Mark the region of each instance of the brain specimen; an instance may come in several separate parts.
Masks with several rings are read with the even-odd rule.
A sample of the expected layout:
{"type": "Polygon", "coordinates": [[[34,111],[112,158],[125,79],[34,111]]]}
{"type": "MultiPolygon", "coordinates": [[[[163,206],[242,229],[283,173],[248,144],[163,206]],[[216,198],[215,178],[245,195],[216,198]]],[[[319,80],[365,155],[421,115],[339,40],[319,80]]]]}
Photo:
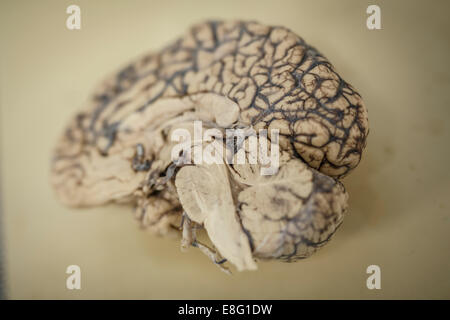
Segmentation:
{"type": "Polygon", "coordinates": [[[240,270],[256,269],[255,259],[278,259],[290,261],[309,256],[328,241],[342,222],[347,206],[348,196],[340,180],[359,164],[368,133],[367,111],[359,94],[338,75],[329,61],[301,38],[286,28],[266,26],[255,22],[226,22],[214,21],[195,25],[183,36],[158,52],[142,56],[107,78],[94,92],[88,104],[71,121],[56,145],[51,168],[51,181],[60,200],[67,205],[80,207],[101,205],[110,202],[134,204],[136,217],[145,228],[158,234],[182,235],[182,248],[198,247],[225,271],[224,261],[229,261],[240,270]],[[223,133],[223,139],[193,141],[193,146],[206,148],[214,143],[223,147],[223,163],[183,163],[187,152],[180,152],[175,160],[172,154],[177,142],[171,138],[180,128],[195,136],[195,124],[199,121],[203,130],[214,129],[223,133]],[[256,134],[257,138],[278,144],[279,161],[277,173],[270,175],[260,175],[261,164],[250,162],[250,138],[256,134]],[[253,131],[231,149],[225,138],[228,129],[253,131]],[[205,230],[211,244],[200,243],[195,235],[198,229],[205,230]],[[240,151],[244,153],[245,163],[232,162],[240,151]],[[260,129],[265,129],[268,135],[261,136],[260,129]]]}

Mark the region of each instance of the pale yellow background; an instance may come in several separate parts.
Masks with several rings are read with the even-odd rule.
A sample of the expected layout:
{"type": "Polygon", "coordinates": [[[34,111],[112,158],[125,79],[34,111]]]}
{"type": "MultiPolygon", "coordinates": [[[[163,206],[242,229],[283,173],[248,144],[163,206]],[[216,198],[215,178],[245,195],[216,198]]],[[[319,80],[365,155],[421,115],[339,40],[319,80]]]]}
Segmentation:
{"type": "Polygon", "coordinates": [[[335,298],[450,298],[450,155],[449,151],[450,55],[450,6],[448,1],[227,1],[7,1],[1,0],[0,7],[1,186],[3,191],[3,254],[9,298],[128,298],[293,298],[298,299],[335,298]],[[93,87],[103,76],[134,57],[148,50],[156,50],[183,33],[189,25],[210,18],[231,18],[254,19],[267,24],[284,25],[303,37],[326,55],[344,78],[355,86],[367,103],[371,128],[367,149],[358,169],[344,181],[351,197],[349,215],[331,243],[310,259],[292,264],[273,262],[260,263],[257,272],[236,273],[231,277],[222,273],[199,252],[180,253],[178,241],[158,238],[141,231],[128,208],[111,206],[88,210],[68,209],[58,204],[48,183],[48,172],[51,149],[69,118],[86,100],[93,87]],[[382,11],[382,30],[370,31],[365,27],[366,8],[371,2],[380,4],[382,11]],[[82,30],[70,31],[65,28],[66,7],[73,2],[81,6],[82,30]],[[82,267],[82,290],[70,291],[65,288],[66,266],[76,264],[82,267]],[[366,289],[366,267],[372,264],[380,265],[382,272],[382,290],[366,289]]]}

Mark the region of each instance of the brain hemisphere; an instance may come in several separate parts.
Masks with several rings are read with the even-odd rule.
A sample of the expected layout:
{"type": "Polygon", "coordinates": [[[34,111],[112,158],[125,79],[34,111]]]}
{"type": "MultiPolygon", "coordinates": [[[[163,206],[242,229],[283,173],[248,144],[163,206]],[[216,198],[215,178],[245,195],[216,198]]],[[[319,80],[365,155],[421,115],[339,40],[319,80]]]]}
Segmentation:
{"type": "Polygon", "coordinates": [[[368,132],[367,113],[359,94],[336,73],[330,63],[312,47],[287,29],[280,27],[269,27],[254,23],[233,22],[229,23],[211,22],[195,26],[184,36],[157,54],[148,55],[127,66],[103,84],[94,96],[90,109],[84,114],[83,131],[90,132],[88,142],[96,144],[104,152],[108,152],[120,127],[120,122],[131,114],[150,108],[159,99],[166,97],[182,97],[204,92],[213,92],[227,97],[238,104],[240,109],[240,125],[252,125],[256,128],[280,129],[281,134],[281,145],[314,168],[328,175],[339,177],[345,175],[358,164],[368,132]]]}
{"type": "MultiPolygon", "coordinates": [[[[136,215],[145,227],[162,234],[170,233],[182,219],[205,226],[216,247],[240,269],[253,268],[251,257],[288,259],[308,256],[329,239],[342,221],[346,208],[347,194],[338,179],[358,166],[368,133],[367,111],[359,94],[337,74],[329,61],[314,48],[286,28],[265,26],[254,22],[230,22],[209,22],[196,25],[183,36],[159,52],[142,56],[109,77],[96,89],[87,107],[74,118],[57,144],[52,164],[52,182],[61,200],[69,205],[82,206],[98,205],[111,201],[137,203],[136,215]],[[228,167],[229,174],[221,168],[216,189],[223,183],[231,183],[225,211],[217,209],[210,198],[202,201],[213,206],[208,212],[218,211],[215,217],[229,217],[224,220],[207,218],[207,212],[200,218],[195,219],[197,213],[186,208],[199,208],[192,185],[198,185],[198,190],[216,190],[203,184],[206,179],[195,181],[194,175],[207,176],[216,168],[182,168],[178,173],[177,183],[171,180],[177,173],[170,160],[171,143],[168,138],[176,127],[192,129],[192,120],[203,120],[206,126],[263,129],[278,129],[280,133],[280,149],[283,155],[280,173],[269,182],[257,179],[251,183],[239,180],[246,174],[235,167],[228,167]],[[237,239],[235,243],[249,242],[245,253],[224,242],[226,238],[237,239]],[[216,231],[215,220],[227,226],[216,231]],[[233,205],[238,207],[236,217],[234,212],[233,205]],[[184,211],[189,215],[180,220],[184,211]],[[225,231],[235,235],[229,237],[225,231]]],[[[196,244],[199,248],[210,254],[206,247],[196,244]]]]}

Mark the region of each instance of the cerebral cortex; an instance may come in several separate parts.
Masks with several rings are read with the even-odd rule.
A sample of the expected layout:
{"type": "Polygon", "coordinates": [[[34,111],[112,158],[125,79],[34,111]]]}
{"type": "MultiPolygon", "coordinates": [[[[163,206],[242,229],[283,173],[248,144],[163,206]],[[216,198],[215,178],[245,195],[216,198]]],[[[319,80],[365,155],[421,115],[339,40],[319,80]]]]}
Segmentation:
{"type": "MultiPolygon", "coordinates": [[[[359,164],[369,131],[367,110],[360,96],[353,87],[341,78],[332,65],[321,53],[287,28],[267,26],[256,22],[234,21],[210,21],[192,26],[184,35],[161,50],[141,56],[108,77],[97,87],[86,105],[74,116],[57,142],[51,165],[51,182],[59,199],[67,205],[78,207],[98,206],[111,202],[133,204],[136,217],[145,228],[159,235],[182,235],[182,248],[197,247],[225,271],[224,261],[228,261],[239,270],[255,269],[257,259],[278,259],[292,261],[307,257],[329,241],[342,222],[347,208],[347,194],[341,180],[359,164]],[[182,165],[171,160],[171,152],[176,143],[170,139],[174,131],[181,128],[193,133],[195,121],[201,121],[205,129],[214,128],[224,132],[228,129],[265,129],[269,132],[268,141],[272,140],[271,132],[278,129],[280,160],[278,173],[270,176],[260,176],[260,164],[200,164],[182,165]],[[195,230],[204,230],[211,244],[199,242],[195,230]]],[[[233,156],[241,149],[248,156],[247,136],[244,143],[233,148],[233,156]]],[[[208,145],[211,141],[196,141],[197,144],[208,145]]],[[[228,148],[225,140],[216,142],[228,148]]]]}

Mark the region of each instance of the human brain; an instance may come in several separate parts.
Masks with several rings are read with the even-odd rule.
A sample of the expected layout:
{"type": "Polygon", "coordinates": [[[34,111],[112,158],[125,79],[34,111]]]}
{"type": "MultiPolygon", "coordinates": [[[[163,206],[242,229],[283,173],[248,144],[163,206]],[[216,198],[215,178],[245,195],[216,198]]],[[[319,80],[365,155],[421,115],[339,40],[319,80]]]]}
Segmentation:
{"type": "MultiPolygon", "coordinates": [[[[88,103],[71,121],[56,145],[51,168],[51,180],[59,199],[67,205],[80,207],[101,205],[110,202],[135,204],[137,217],[147,229],[158,234],[182,234],[183,247],[196,246],[223,268],[222,262],[228,260],[240,270],[256,268],[255,259],[280,259],[288,261],[309,256],[328,241],[342,222],[347,206],[348,196],[340,180],[359,164],[368,133],[367,111],[359,93],[338,75],[329,61],[300,37],[284,27],[272,27],[253,22],[234,21],[230,22],[210,21],[193,26],[186,34],[160,51],[142,56],[109,77],[97,88],[88,103]],[[279,131],[279,170],[273,175],[260,175],[261,164],[234,164],[226,161],[222,164],[186,164],[172,160],[172,150],[177,143],[170,138],[178,128],[193,133],[199,120],[203,129],[214,128],[225,133],[227,129],[256,130],[267,129],[267,142],[274,140],[270,132],[279,131]],[[212,244],[207,246],[196,239],[195,229],[204,228],[212,244]]],[[[231,159],[241,150],[249,157],[248,136],[243,143],[232,149],[231,159]]],[[[215,139],[227,149],[226,140],[215,139]]],[[[211,141],[196,142],[201,145],[207,146],[211,141]]]]}

